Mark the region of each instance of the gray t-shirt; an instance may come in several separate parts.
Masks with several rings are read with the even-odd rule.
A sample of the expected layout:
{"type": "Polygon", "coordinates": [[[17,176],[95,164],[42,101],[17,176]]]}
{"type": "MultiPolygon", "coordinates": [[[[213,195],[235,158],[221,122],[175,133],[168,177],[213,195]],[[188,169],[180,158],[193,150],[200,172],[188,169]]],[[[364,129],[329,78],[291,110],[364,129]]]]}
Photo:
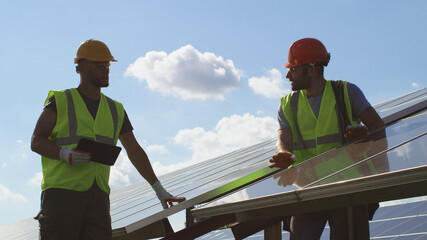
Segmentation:
{"type": "MultiPolygon", "coordinates": [[[[347,89],[350,101],[351,108],[353,117],[353,120],[358,119],[361,113],[369,107],[372,106],[371,105],[366,98],[361,90],[354,84],[348,82],[347,89]]],[[[318,117],[319,111],[323,93],[315,97],[309,98],[308,100],[315,116],[318,117]]],[[[289,124],[283,113],[281,104],[279,104],[278,115],[279,129],[286,128],[284,127],[289,127],[289,124]]]]}

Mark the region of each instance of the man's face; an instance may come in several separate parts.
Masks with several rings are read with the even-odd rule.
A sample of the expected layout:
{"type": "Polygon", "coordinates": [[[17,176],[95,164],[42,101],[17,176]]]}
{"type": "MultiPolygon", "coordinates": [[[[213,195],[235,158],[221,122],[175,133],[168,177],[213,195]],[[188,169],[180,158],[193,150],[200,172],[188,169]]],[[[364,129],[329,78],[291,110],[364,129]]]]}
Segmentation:
{"type": "Polygon", "coordinates": [[[287,74],[286,77],[291,83],[291,89],[294,91],[306,89],[310,86],[311,80],[310,82],[310,77],[308,73],[308,68],[311,66],[307,65],[304,65],[295,67],[289,69],[287,74]]]}
{"type": "Polygon", "coordinates": [[[108,87],[109,85],[109,71],[110,65],[109,61],[85,61],[81,63],[83,65],[84,71],[80,73],[85,75],[84,76],[93,86],[98,87],[108,87]]]}

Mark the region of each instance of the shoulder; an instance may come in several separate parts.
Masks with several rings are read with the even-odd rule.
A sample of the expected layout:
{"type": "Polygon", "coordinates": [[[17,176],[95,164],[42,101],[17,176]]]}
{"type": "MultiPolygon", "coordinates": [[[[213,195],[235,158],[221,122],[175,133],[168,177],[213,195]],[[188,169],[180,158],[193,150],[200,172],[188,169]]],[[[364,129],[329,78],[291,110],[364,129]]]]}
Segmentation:
{"type": "Polygon", "coordinates": [[[107,100],[107,102],[112,103],[114,103],[119,109],[123,109],[124,110],[123,104],[120,102],[105,95],[104,95],[107,100]]]}
{"type": "Polygon", "coordinates": [[[296,91],[292,92],[286,95],[281,98],[281,105],[284,106],[288,104],[290,104],[291,100],[298,96],[299,95],[299,91],[296,91]]]}
{"type": "Polygon", "coordinates": [[[62,98],[60,97],[65,96],[65,91],[63,90],[50,90],[44,104],[44,106],[48,105],[50,103],[55,103],[55,99],[58,98],[62,98]]]}
{"type": "Polygon", "coordinates": [[[366,99],[362,91],[356,84],[348,82],[347,85],[347,90],[350,101],[355,101],[366,100],[366,99]]]}

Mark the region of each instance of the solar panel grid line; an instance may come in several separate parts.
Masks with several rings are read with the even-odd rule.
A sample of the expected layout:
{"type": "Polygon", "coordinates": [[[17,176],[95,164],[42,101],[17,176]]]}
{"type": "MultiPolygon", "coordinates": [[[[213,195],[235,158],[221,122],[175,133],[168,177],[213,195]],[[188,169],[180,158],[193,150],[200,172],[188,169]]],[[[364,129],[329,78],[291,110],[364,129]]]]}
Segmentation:
{"type": "MultiPolygon", "coordinates": [[[[115,222],[121,221],[130,216],[132,216],[156,205],[157,204],[151,204],[153,205],[149,205],[142,209],[136,211],[132,211],[132,213],[124,217],[119,218],[114,221],[115,222]]],[[[222,178],[227,175],[234,173],[241,169],[237,169],[224,175],[221,175],[215,174],[219,172],[216,172],[211,174],[210,176],[219,176],[213,180],[216,180],[222,178]]],[[[118,214],[118,213],[122,213],[125,211],[135,208],[141,204],[135,204],[119,212],[112,213],[112,216],[114,216],[118,214]]],[[[185,193],[189,192],[192,190],[199,188],[201,186],[196,186],[186,192],[180,193],[184,195],[185,195],[185,193]]],[[[255,159],[255,157],[252,157],[252,158],[248,160],[244,161],[246,162],[251,160],[251,159],[255,159]]],[[[262,161],[266,161],[267,157],[266,159],[262,159],[262,161]]],[[[257,155],[259,156],[263,155],[261,154],[262,155],[257,155]]],[[[151,198],[154,199],[154,198],[155,197],[151,198]]]]}
{"type": "MultiPolygon", "coordinates": [[[[153,207],[153,205],[149,205],[146,207],[146,208],[138,210],[137,213],[142,212],[144,210],[149,209],[147,208],[153,207]]],[[[113,222],[115,222],[119,220],[123,220],[125,218],[118,218],[120,219],[115,219],[117,220],[113,222]]],[[[141,204],[137,204],[132,207],[134,207],[138,206],[141,204]]],[[[114,216],[118,213],[113,213],[112,216],[114,216]]],[[[132,208],[128,208],[125,210],[129,210],[132,208]]],[[[130,214],[132,215],[128,215],[131,216],[136,215],[134,214],[130,214]]],[[[120,213],[123,212],[122,210],[120,213]]],[[[154,204],[155,207],[156,204],[154,204]]],[[[153,198],[154,200],[154,197],[153,198]]]]}
{"type": "MultiPolygon", "coordinates": [[[[227,163],[220,166],[221,167],[225,169],[231,167],[235,167],[242,163],[248,162],[254,158],[250,158],[249,160],[246,160],[247,156],[253,154],[257,154],[260,152],[264,151],[264,149],[258,149],[257,151],[253,151],[244,155],[235,156],[235,158],[227,160],[227,163]]],[[[207,172],[211,171],[212,169],[213,168],[209,168],[206,172],[201,172],[199,173],[195,176],[190,176],[187,174],[185,175],[185,179],[183,180],[181,180],[181,182],[186,181],[188,181],[188,179],[194,177],[198,177],[202,175],[207,172]]],[[[173,184],[175,184],[176,180],[173,180],[173,184]]],[[[168,187],[168,183],[167,184],[166,182],[165,187],[168,187]]]]}
{"type": "Polygon", "coordinates": [[[143,183],[140,185],[136,185],[136,187],[128,190],[129,191],[123,192],[118,196],[111,196],[111,208],[112,210],[116,209],[113,206],[122,204],[124,202],[128,201],[131,196],[143,194],[143,193],[151,191],[152,187],[148,184],[143,183]]]}
{"type": "Polygon", "coordinates": [[[381,113],[394,108],[398,106],[400,106],[411,103],[417,100],[421,100],[424,98],[425,98],[426,93],[424,91],[417,96],[411,96],[410,98],[404,99],[400,99],[399,101],[391,102],[380,107],[375,106],[375,105],[373,106],[375,110],[379,113],[381,113]]]}
{"type": "MultiPolygon", "coordinates": [[[[128,199],[128,201],[133,201],[136,199],[132,196],[140,195],[142,190],[138,191],[134,191],[134,190],[130,193],[132,194],[123,194],[122,197],[124,197],[128,199]]],[[[165,188],[172,192],[175,189],[170,189],[168,185],[168,181],[166,181],[163,179],[161,179],[162,183],[164,184],[165,188]]],[[[195,177],[194,175],[191,175],[183,171],[181,171],[186,178],[188,178],[192,176],[195,177]]],[[[115,205],[116,203],[117,199],[113,197],[112,202],[114,202],[115,205]]],[[[220,164],[220,162],[218,163],[217,161],[213,161],[213,164],[211,165],[220,164]]],[[[260,143],[262,144],[258,144],[262,147],[264,147],[265,143],[260,143]]],[[[151,187],[150,187],[146,190],[152,192],[151,187]]],[[[172,179],[174,180],[174,184],[176,184],[176,179],[172,179]]],[[[226,160],[229,161],[230,161],[230,159],[226,160]]],[[[209,169],[208,167],[204,167],[209,169]]],[[[203,171],[202,173],[199,174],[203,174],[203,171]]],[[[184,180],[187,181],[187,179],[184,180]]],[[[115,210],[115,208],[112,209],[115,210]]],[[[270,139],[269,141],[271,141],[270,139]]],[[[267,140],[266,142],[268,142],[267,140]]]]}
{"type": "MultiPolygon", "coordinates": [[[[175,178],[177,175],[176,173],[178,173],[178,175],[181,175],[185,174],[185,172],[187,169],[196,168],[200,168],[198,167],[202,165],[206,165],[206,164],[202,162],[203,163],[199,163],[193,166],[190,166],[180,170],[181,171],[175,171],[158,177],[163,181],[167,181],[168,179],[175,178]]],[[[233,152],[229,154],[224,155],[227,156],[235,153],[233,152]]],[[[214,164],[215,164],[215,162],[211,163],[214,164]]],[[[138,184],[134,184],[134,185],[138,185],[139,183],[138,184]]],[[[221,159],[223,157],[222,155],[221,159]]],[[[113,196],[115,197],[114,194],[113,196]]]]}
{"type": "Polygon", "coordinates": [[[391,104],[395,102],[404,101],[408,97],[413,98],[414,96],[417,97],[426,94],[427,90],[427,88],[422,88],[420,89],[406,94],[384,101],[373,105],[373,106],[376,110],[380,109],[385,106],[389,104],[391,104]]]}
{"type": "MultiPolygon", "coordinates": [[[[135,197],[132,201],[128,203],[134,202],[132,203],[137,204],[134,206],[138,206],[138,205],[147,203],[151,201],[157,200],[155,195],[150,193],[148,193],[138,197],[135,197]],[[144,201],[138,202],[139,201],[143,199],[145,199],[144,201]]],[[[118,205],[113,209],[109,211],[111,211],[111,216],[114,217],[118,214],[119,214],[131,209],[130,207],[126,208],[126,206],[130,204],[127,203],[126,204],[118,205]]]]}
{"type": "Polygon", "coordinates": [[[427,228],[427,216],[416,216],[418,217],[414,218],[407,224],[409,226],[405,229],[409,229],[403,233],[415,233],[426,232],[427,228]]]}
{"type": "Polygon", "coordinates": [[[413,210],[419,210],[424,208],[427,206],[427,202],[412,202],[414,203],[409,203],[398,205],[383,207],[379,209],[381,211],[377,211],[372,222],[381,221],[385,219],[389,219],[401,217],[405,215],[408,216],[415,216],[413,215],[409,215],[409,213],[413,210]],[[389,215],[394,216],[392,217],[388,217],[389,215]]]}
{"type": "MultiPolygon", "coordinates": [[[[145,207],[141,209],[136,211],[132,211],[128,214],[121,217],[118,217],[111,221],[113,222],[111,223],[117,223],[128,218],[146,210],[159,204],[158,202],[155,202],[151,204],[148,204],[148,202],[145,202],[146,206],[143,206],[145,207]]],[[[122,211],[115,213],[114,216],[115,217],[119,214],[131,209],[135,207],[136,206],[132,206],[122,211]]],[[[113,215],[110,216],[112,216],[112,220],[113,219],[113,215]]]]}
{"type": "Polygon", "coordinates": [[[425,234],[423,233],[417,233],[413,234],[402,234],[390,236],[386,236],[372,237],[369,239],[374,240],[412,240],[426,240],[427,238],[425,234]]]}
{"type": "Polygon", "coordinates": [[[380,221],[387,218],[387,215],[392,214],[399,211],[400,209],[404,209],[404,205],[394,206],[381,207],[381,205],[380,204],[380,208],[376,211],[373,220],[370,222],[380,221]]]}
{"type": "MultiPolygon", "coordinates": [[[[231,161],[232,166],[227,165],[221,168],[216,167],[216,168],[211,169],[209,175],[200,175],[189,177],[192,178],[191,183],[187,180],[183,182],[187,185],[194,184],[192,183],[197,182],[196,179],[192,179],[195,177],[199,177],[203,176],[204,179],[209,179],[218,175],[219,172],[223,171],[223,168],[228,170],[228,172],[235,172],[236,169],[242,169],[238,167],[243,163],[246,163],[246,167],[251,165],[255,163],[255,164],[259,162],[260,161],[255,158],[259,156],[266,153],[261,153],[263,154],[254,157],[248,158],[240,158],[245,161],[241,161],[239,162],[231,161]]],[[[228,173],[224,171],[222,175],[227,175],[228,173]]],[[[217,179],[221,177],[216,177],[216,179],[217,179]]],[[[209,172],[205,172],[204,174],[205,174],[209,172]]]]}
{"type": "MultiPolygon", "coordinates": [[[[225,168],[226,167],[234,162],[239,161],[239,159],[244,160],[245,157],[251,154],[258,153],[256,152],[262,151],[262,148],[256,148],[249,151],[245,151],[245,154],[240,154],[234,155],[230,160],[229,156],[228,158],[221,157],[222,161],[226,162],[225,168]]],[[[217,159],[212,159],[207,161],[211,161],[213,163],[209,166],[203,166],[203,168],[202,169],[198,168],[196,169],[199,173],[197,176],[204,173],[200,170],[204,170],[207,169],[207,172],[210,171],[212,166],[215,165],[223,165],[221,161],[220,163],[217,159]]],[[[184,173],[183,172],[184,178],[188,179],[189,177],[189,175],[184,173]]],[[[265,145],[269,142],[267,141],[260,147],[266,147],[263,145],[265,145]]],[[[178,181],[177,179],[172,179],[172,180],[174,183],[178,181]]],[[[165,183],[164,186],[166,187],[168,186],[167,184],[169,183],[165,183]]]]}
{"type": "Polygon", "coordinates": [[[403,104],[395,104],[392,106],[388,106],[388,108],[381,110],[377,110],[378,114],[383,118],[387,125],[386,119],[388,119],[392,117],[397,118],[401,117],[402,113],[407,112],[416,107],[418,107],[424,103],[425,105],[426,98],[424,95],[423,97],[414,99],[414,100],[410,102],[406,102],[403,104]],[[397,114],[395,114],[399,112],[401,113],[397,114]]]}
{"type": "Polygon", "coordinates": [[[399,121],[410,118],[425,110],[427,107],[427,99],[422,100],[424,101],[419,101],[416,103],[409,106],[405,106],[402,110],[401,106],[400,108],[393,109],[393,111],[389,111],[385,112],[388,114],[384,115],[382,114],[384,113],[379,113],[382,118],[384,122],[387,126],[396,122],[399,121]]]}
{"type": "Polygon", "coordinates": [[[406,101],[399,104],[394,104],[394,105],[387,108],[383,109],[379,111],[378,112],[377,110],[378,114],[382,115],[382,113],[388,111],[399,108],[405,105],[411,104],[423,101],[425,99],[427,99],[427,96],[421,96],[423,97],[414,98],[406,101]]]}
{"type": "MultiPolygon", "coordinates": [[[[427,215],[413,215],[411,216],[393,217],[391,218],[378,220],[374,220],[370,222],[372,226],[371,228],[371,232],[374,232],[381,228],[386,224],[390,224],[393,221],[397,222],[401,222],[401,224],[399,225],[409,222],[414,219],[422,217],[427,217],[427,215]]],[[[388,231],[391,229],[387,228],[387,232],[388,231]]],[[[383,235],[384,231],[383,233],[377,235],[383,235]]],[[[415,226],[418,227],[418,226],[419,225],[415,226]]]]}
{"type": "Polygon", "coordinates": [[[399,147],[417,139],[423,137],[427,134],[427,132],[424,132],[424,133],[412,138],[394,146],[382,151],[377,153],[362,160],[346,167],[329,175],[319,179],[303,187],[305,188],[309,187],[314,186],[320,183],[324,180],[337,175],[349,169],[364,163],[373,159],[381,155],[391,151],[399,147]]]}
{"type": "MultiPolygon", "coordinates": [[[[264,150],[260,150],[252,153],[250,154],[258,154],[258,155],[250,157],[246,156],[241,156],[240,155],[238,159],[231,159],[227,165],[221,166],[221,168],[215,167],[217,168],[208,169],[210,170],[195,176],[187,176],[187,178],[191,178],[194,183],[196,181],[192,179],[195,177],[199,177],[203,175],[207,173],[211,174],[203,177],[205,178],[209,177],[213,177],[217,174],[224,169],[232,170],[233,169],[239,168],[239,167],[242,163],[246,163],[245,167],[251,164],[259,162],[256,158],[266,153],[268,151],[264,150]]],[[[189,182],[186,178],[183,182],[187,183],[188,186],[191,182],[189,182]]]]}

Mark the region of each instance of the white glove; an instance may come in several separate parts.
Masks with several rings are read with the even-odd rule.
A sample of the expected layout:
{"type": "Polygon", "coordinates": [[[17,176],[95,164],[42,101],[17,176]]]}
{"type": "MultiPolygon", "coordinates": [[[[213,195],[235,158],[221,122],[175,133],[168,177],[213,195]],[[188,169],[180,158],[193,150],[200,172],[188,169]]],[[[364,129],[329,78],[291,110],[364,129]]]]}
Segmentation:
{"type": "Polygon", "coordinates": [[[69,163],[70,166],[76,165],[83,162],[87,162],[90,161],[90,153],[67,148],[61,148],[60,153],[60,159],[64,161],[69,163]]]}
{"type": "Polygon", "coordinates": [[[156,193],[157,196],[161,202],[162,205],[164,209],[168,208],[168,205],[173,206],[173,202],[181,202],[185,200],[185,198],[177,197],[175,197],[168,193],[163,187],[160,182],[161,181],[156,181],[152,186],[152,187],[156,193]]]}

